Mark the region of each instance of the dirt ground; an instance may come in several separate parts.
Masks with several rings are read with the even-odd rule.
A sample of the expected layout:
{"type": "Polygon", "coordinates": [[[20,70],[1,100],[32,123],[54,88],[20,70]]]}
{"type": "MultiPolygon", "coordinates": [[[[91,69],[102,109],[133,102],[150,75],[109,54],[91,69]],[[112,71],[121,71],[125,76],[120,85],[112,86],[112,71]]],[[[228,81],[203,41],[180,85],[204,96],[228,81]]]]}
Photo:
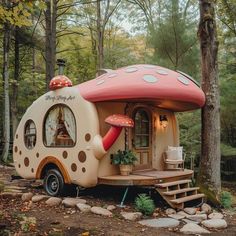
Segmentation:
{"type": "MultiPolygon", "coordinates": [[[[58,236],[65,235],[72,236],[76,235],[89,236],[105,235],[110,236],[124,236],[147,235],[154,236],[158,235],[163,236],[170,235],[183,235],[177,231],[184,225],[181,224],[178,228],[160,229],[156,229],[142,226],[136,222],[131,222],[123,219],[120,214],[120,211],[135,211],[133,203],[137,194],[145,192],[151,194],[155,201],[157,208],[156,212],[159,218],[164,215],[164,210],[168,207],[161,198],[150,189],[132,188],[129,192],[128,197],[125,203],[126,207],[122,209],[118,207],[113,212],[113,217],[105,217],[96,215],[92,213],[82,213],[73,208],[66,208],[62,205],[55,207],[48,207],[45,202],[33,203],[29,202],[23,203],[20,196],[0,196],[0,235],[45,235],[58,236]],[[28,222],[23,220],[28,218],[28,222]]],[[[92,189],[80,191],[80,196],[84,199],[86,199],[88,204],[94,206],[99,206],[103,207],[109,205],[116,205],[120,203],[125,188],[101,186],[92,189]]],[[[223,235],[236,236],[236,215],[232,209],[227,215],[226,219],[229,227],[225,230],[215,231],[210,235],[223,235]]],[[[22,181],[25,187],[24,192],[43,193],[42,186],[22,181]]],[[[1,175],[9,179],[14,172],[14,169],[4,169],[0,168],[1,175]]],[[[235,195],[236,186],[229,183],[226,187],[230,190],[232,188],[235,195]]],[[[21,186],[21,180],[18,180],[18,185],[21,186]]]]}

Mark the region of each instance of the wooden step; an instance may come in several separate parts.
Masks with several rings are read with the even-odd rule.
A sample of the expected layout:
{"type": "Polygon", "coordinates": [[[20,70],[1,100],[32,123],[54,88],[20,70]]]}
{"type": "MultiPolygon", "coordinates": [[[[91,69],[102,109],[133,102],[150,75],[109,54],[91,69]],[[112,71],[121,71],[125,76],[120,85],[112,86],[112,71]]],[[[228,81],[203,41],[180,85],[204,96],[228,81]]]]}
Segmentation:
{"type": "Polygon", "coordinates": [[[202,194],[194,194],[196,195],[192,195],[176,199],[172,200],[170,200],[170,202],[175,204],[179,204],[193,200],[197,199],[202,198],[206,195],[202,194]]]}
{"type": "Polygon", "coordinates": [[[192,182],[192,180],[188,179],[184,180],[182,180],[171,182],[164,183],[160,184],[156,184],[155,186],[161,188],[163,188],[177,185],[182,184],[184,184],[192,182]]]}
{"type": "Polygon", "coordinates": [[[168,192],[163,192],[164,195],[169,195],[167,196],[175,195],[181,193],[187,192],[194,191],[199,189],[199,187],[193,187],[191,188],[185,188],[177,190],[167,191],[168,192]]]}

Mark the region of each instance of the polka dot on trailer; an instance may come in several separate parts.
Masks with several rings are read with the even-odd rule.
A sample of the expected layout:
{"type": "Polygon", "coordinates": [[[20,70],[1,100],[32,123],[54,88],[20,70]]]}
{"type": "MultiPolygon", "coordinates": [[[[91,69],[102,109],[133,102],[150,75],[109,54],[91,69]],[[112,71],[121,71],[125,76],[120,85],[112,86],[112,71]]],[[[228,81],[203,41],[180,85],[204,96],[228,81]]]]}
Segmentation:
{"type": "Polygon", "coordinates": [[[91,136],[88,132],[85,136],[85,140],[88,142],[89,140],[90,142],[91,136]]]}
{"type": "Polygon", "coordinates": [[[105,81],[106,80],[101,80],[97,82],[97,85],[100,85],[104,83],[105,81]]]}
{"type": "Polygon", "coordinates": [[[151,75],[144,75],[143,78],[144,81],[148,83],[156,83],[158,80],[155,76],[151,75]]]}
{"type": "Polygon", "coordinates": [[[168,75],[168,72],[167,71],[162,69],[158,69],[157,71],[156,69],[156,73],[157,73],[161,75],[168,75]]]}
{"type": "Polygon", "coordinates": [[[115,73],[110,75],[109,74],[108,78],[112,78],[117,76],[117,74],[115,73]]]}
{"type": "Polygon", "coordinates": [[[74,163],[72,163],[71,165],[71,169],[74,173],[77,169],[77,165],[74,163]]]}
{"type": "Polygon", "coordinates": [[[181,82],[183,84],[187,86],[188,84],[189,86],[189,80],[188,79],[181,76],[179,76],[178,78],[177,76],[177,80],[181,82]]]}
{"type": "Polygon", "coordinates": [[[81,163],[84,163],[85,162],[87,157],[86,158],[86,153],[84,151],[80,151],[78,155],[78,158],[81,163]]]}
{"type": "Polygon", "coordinates": [[[27,157],[25,157],[24,162],[25,166],[28,167],[29,165],[29,158],[27,157]]]}
{"type": "Polygon", "coordinates": [[[138,71],[138,68],[134,67],[128,67],[130,68],[126,68],[125,71],[125,72],[130,73],[138,71]]]}

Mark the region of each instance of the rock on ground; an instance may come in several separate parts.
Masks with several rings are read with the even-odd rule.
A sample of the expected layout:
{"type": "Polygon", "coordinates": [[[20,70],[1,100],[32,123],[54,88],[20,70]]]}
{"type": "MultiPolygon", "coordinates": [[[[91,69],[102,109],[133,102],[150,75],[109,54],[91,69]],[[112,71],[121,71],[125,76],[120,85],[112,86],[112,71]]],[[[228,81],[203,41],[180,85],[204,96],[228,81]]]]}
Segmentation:
{"type": "Polygon", "coordinates": [[[197,209],[196,208],[188,207],[189,208],[185,208],[183,209],[185,213],[190,214],[188,215],[192,215],[196,214],[197,209]]]}
{"type": "Polygon", "coordinates": [[[92,207],[91,209],[91,213],[92,212],[95,214],[106,216],[112,216],[112,212],[108,210],[101,207],[92,207]]]}
{"type": "Polygon", "coordinates": [[[165,210],[165,214],[168,215],[176,214],[176,210],[172,209],[173,208],[169,208],[165,210]]]}
{"type": "Polygon", "coordinates": [[[207,214],[211,213],[212,211],[212,210],[211,206],[206,203],[203,203],[201,207],[201,211],[203,211],[207,214]]]}
{"type": "Polygon", "coordinates": [[[61,198],[54,197],[50,197],[46,202],[47,205],[52,206],[57,206],[61,204],[62,200],[61,198]]]}
{"type": "Polygon", "coordinates": [[[121,212],[122,217],[127,220],[134,221],[141,218],[142,217],[142,213],[140,212],[121,212]]]}
{"type": "Polygon", "coordinates": [[[178,214],[170,214],[172,215],[168,215],[168,217],[178,220],[184,219],[186,217],[184,215],[178,214]]]}
{"type": "Polygon", "coordinates": [[[227,222],[223,219],[212,219],[208,220],[205,220],[201,222],[201,224],[208,228],[218,229],[222,229],[227,227],[227,222]]]}
{"type": "Polygon", "coordinates": [[[210,219],[223,219],[224,215],[223,217],[223,214],[215,212],[208,215],[209,220],[210,219]]]}
{"type": "Polygon", "coordinates": [[[199,234],[206,233],[210,233],[209,231],[194,223],[187,223],[187,224],[183,226],[180,230],[180,232],[188,234],[199,234]]]}
{"type": "Polygon", "coordinates": [[[170,218],[161,218],[157,219],[151,219],[139,221],[140,224],[143,225],[151,227],[160,228],[167,228],[176,227],[181,223],[178,220],[170,218]]]}
{"type": "Polygon", "coordinates": [[[35,203],[36,202],[40,202],[41,201],[49,198],[49,196],[45,195],[34,195],[31,200],[33,200],[31,201],[35,203]]]}
{"type": "Polygon", "coordinates": [[[79,203],[81,203],[86,204],[86,200],[85,199],[77,198],[65,198],[62,202],[62,204],[66,207],[74,207],[79,203]]]}
{"type": "Polygon", "coordinates": [[[91,208],[91,206],[87,204],[82,203],[78,203],[77,205],[76,203],[76,207],[82,212],[90,212],[91,208]]]}
{"type": "Polygon", "coordinates": [[[182,222],[183,220],[186,224],[189,223],[199,224],[199,222],[190,220],[188,219],[183,219],[182,222]]]}
{"type": "Polygon", "coordinates": [[[26,202],[24,201],[30,201],[32,199],[33,195],[33,193],[29,192],[27,193],[23,193],[21,199],[22,197],[22,201],[26,202]]]}
{"type": "Polygon", "coordinates": [[[112,205],[108,205],[106,209],[110,211],[112,211],[116,209],[116,206],[112,205]]]}
{"type": "Polygon", "coordinates": [[[205,214],[199,214],[195,215],[191,215],[187,216],[187,220],[188,219],[195,221],[200,222],[207,219],[207,215],[205,214]]]}
{"type": "Polygon", "coordinates": [[[190,216],[190,215],[183,211],[179,211],[179,212],[176,213],[178,214],[186,217],[190,216]]]}

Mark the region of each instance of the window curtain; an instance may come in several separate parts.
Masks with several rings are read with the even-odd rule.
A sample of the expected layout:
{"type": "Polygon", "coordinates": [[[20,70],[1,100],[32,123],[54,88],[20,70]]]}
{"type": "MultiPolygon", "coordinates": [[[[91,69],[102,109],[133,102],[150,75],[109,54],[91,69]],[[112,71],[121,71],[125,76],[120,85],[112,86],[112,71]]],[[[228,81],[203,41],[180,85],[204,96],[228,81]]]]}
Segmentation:
{"type": "Polygon", "coordinates": [[[60,109],[61,108],[57,107],[50,111],[48,115],[45,123],[46,135],[46,145],[48,146],[55,145],[55,140],[57,132],[58,121],[58,117],[60,109]]]}
{"type": "Polygon", "coordinates": [[[75,144],[76,138],[76,129],[75,120],[74,116],[69,108],[65,107],[64,108],[64,123],[67,131],[70,136],[70,137],[73,141],[75,144]]]}

